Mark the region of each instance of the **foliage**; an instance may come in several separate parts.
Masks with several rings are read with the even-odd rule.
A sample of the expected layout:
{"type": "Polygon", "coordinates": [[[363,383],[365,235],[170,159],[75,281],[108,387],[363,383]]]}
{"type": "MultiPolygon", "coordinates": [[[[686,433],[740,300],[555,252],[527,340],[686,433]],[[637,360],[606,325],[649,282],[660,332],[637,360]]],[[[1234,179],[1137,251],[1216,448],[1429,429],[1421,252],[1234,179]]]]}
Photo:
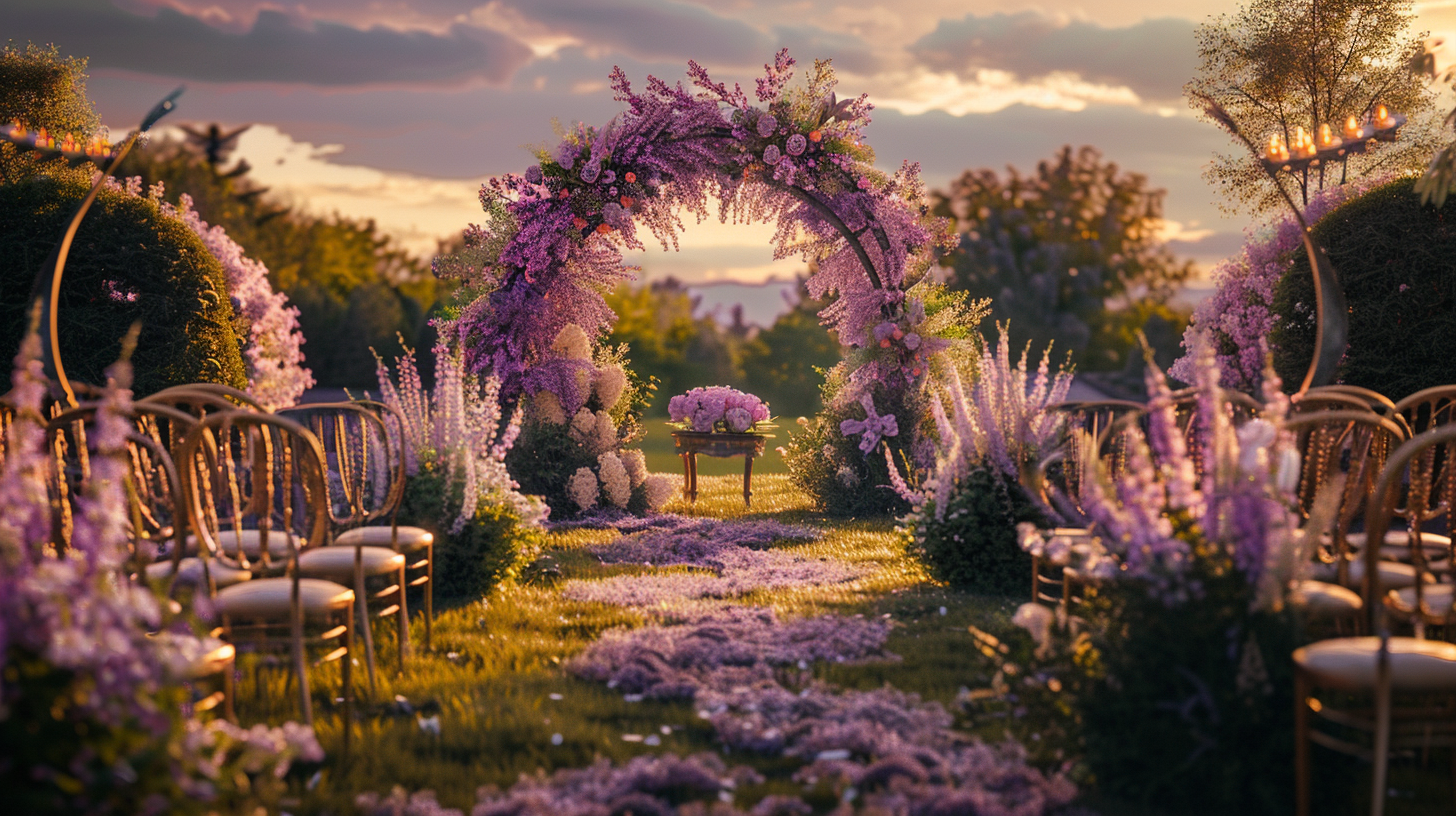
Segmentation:
{"type": "Polygon", "coordinates": [[[52,544],[52,507],[47,495],[52,462],[41,412],[46,386],[39,358],[40,340],[33,331],[23,340],[12,379],[11,404],[17,416],[6,432],[6,455],[0,469],[0,579],[0,719],[0,778],[10,808],[27,813],[204,813],[218,810],[247,811],[275,802],[293,759],[322,760],[322,752],[311,730],[289,723],[280,729],[260,725],[250,731],[186,714],[188,667],[220,642],[192,634],[202,621],[175,613],[150,587],[133,581],[125,572],[132,558],[127,495],[130,367],[124,362],[110,368],[94,423],[88,430],[91,477],[76,501],[68,553],[59,556],[52,544]]]}
{"type": "MultiPolygon", "coordinates": [[[[1275,133],[1292,145],[1298,127],[1313,137],[1323,123],[1340,133],[1348,117],[1365,120],[1379,103],[1410,117],[1405,139],[1393,144],[1377,143],[1365,153],[1350,157],[1337,168],[1322,166],[1305,175],[1279,174],[1294,200],[1307,204],[1314,193],[1362,176],[1408,171],[1423,167],[1435,146],[1426,120],[1433,109],[1432,95],[1408,69],[1410,58],[1423,51],[1417,38],[1405,38],[1413,17],[1411,0],[1249,0],[1234,16],[1223,15],[1198,27],[1199,73],[1185,88],[1200,116],[1208,118],[1198,94],[1214,100],[1255,142],[1275,133]]],[[[1222,192],[1228,212],[1267,212],[1282,206],[1282,198],[1258,160],[1240,147],[1231,154],[1219,154],[1204,176],[1222,192]]]]}
{"type": "Polygon", "coordinates": [[[733,384],[758,395],[774,407],[780,416],[793,417],[812,415],[819,410],[819,387],[823,379],[822,372],[834,366],[842,355],[835,334],[821,325],[817,314],[829,305],[828,301],[811,299],[801,277],[798,293],[792,307],[776,319],[773,325],[758,332],[739,347],[738,364],[741,374],[733,384]]]}
{"type": "MultiPolygon", "coordinates": [[[[101,129],[100,119],[85,92],[85,58],[62,57],[54,46],[41,47],[29,43],[23,50],[12,43],[0,50],[0,123],[19,123],[30,129],[44,129],[52,136],[74,134],[83,144],[101,129]]],[[[0,183],[20,180],[34,171],[40,161],[32,154],[19,154],[11,144],[0,144],[0,183]]]]}
{"type": "MultiPolygon", "coordinates": [[[[1273,305],[1276,287],[1288,276],[1298,257],[1304,256],[1302,236],[1304,228],[1292,214],[1284,212],[1247,231],[1247,240],[1240,253],[1219,263],[1212,272],[1216,292],[1197,306],[1183,339],[1184,356],[1174,362],[1168,374],[1185,382],[1194,379],[1193,349],[1201,342],[1210,343],[1215,350],[1223,386],[1252,393],[1260,387],[1267,352],[1274,347],[1270,337],[1280,319],[1273,305]]],[[[1306,222],[1315,223],[1339,206],[1390,180],[1386,177],[1365,177],[1315,193],[1303,213],[1306,222]]],[[[1289,382],[1299,382],[1303,375],[1288,377],[1289,382]]],[[[1308,276],[1308,258],[1304,259],[1304,275],[1308,276]]]]}
{"type": "Polygon", "coordinates": [[[1192,262],[1178,262],[1159,239],[1164,191],[1148,189],[1145,175],[1123,172],[1115,163],[1106,161],[1095,148],[1065,146],[1052,160],[1040,162],[1033,174],[1024,175],[1010,166],[1004,178],[991,169],[968,170],[952,183],[949,192],[933,194],[935,213],[955,220],[961,246],[941,258],[948,284],[974,298],[990,298],[993,318],[1010,323],[1017,346],[1030,339],[1039,346],[1053,341],[1075,353],[1073,359],[1088,370],[1120,368],[1135,343],[1134,334],[1153,312],[1177,319],[1167,302],[1192,272],[1192,262]]]}
{"type": "Polygon", "coordinates": [[[631,349],[633,369],[645,379],[656,378],[660,390],[668,394],[682,393],[693,387],[733,382],[737,379],[733,338],[725,335],[712,317],[694,318],[697,300],[676,280],[670,278],[643,286],[620,285],[605,297],[607,305],[618,317],[604,343],[607,347],[627,344],[631,349]]]}
{"type": "Polygon", "coordinates": [[[481,497],[464,523],[444,523],[462,516],[463,484],[448,479],[438,465],[431,464],[409,479],[400,509],[400,522],[423,527],[436,535],[434,577],[436,598],[445,603],[468,603],[484,597],[497,586],[516,577],[521,569],[541,548],[541,535],[535,525],[512,504],[481,497]]]}
{"type": "MultiPolygon", "coordinates": [[[[180,195],[188,195],[199,219],[220,228],[253,259],[267,268],[273,291],[285,295],[298,312],[298,324],[307,342],[307,361],[321,387],[368,387],[374,383],[372,348],[387,356],[399,355],[406,346],[432,348],[435,336],[427,320],[437,301],[437,283],[423,264],[403,251],[371,222],[290,211],[248,179],[243,166],[222,174],[176,142],[160,140],[132,151],[117,174],[140,177],[147,185],[163,184],[168,202],[180,207],[180,195]]],[[[433,359],[420,361],[428,379],[433,359]]]]}
{"type": "MultiPolygon", "coordinates": [[[[1449,212],[1424,205],[1413,189],[1416,180],[1407,177],[1382,186],[1332,211],[1315,225],[1311,236],[1326,249],[1349,306],[1349,345],[1336,373],[1340,382],[1372,388],[1396,400],[1429,386],[1456,382],[1456,361],[1451,340],[1456,334],[1456,232],[1448,222],[1449,212]]],[[[1286,382],[1298,383],[1313,353],[1314,334],[1313,285],[1307,259],[1298,253],[1275,289],[1272,306],[1279,318],[1270,334],[1276,369],[1286,382]]]]}
{"type": "Polygon", "coordinates": [[[1024,596],[1031,574],[1031,557],[1018,546],[1016,524],[1043,522],[1041,514],[1026,496],[1017,483],[993,468],[982,466],[972,470],[959,480],[942,505],[931,498],[911,517],[908,530],[911,551],[924,562],[933,577],[957,588],[984,594],[1024,596]]]}
{"type": "MultiPolygon", "coordinates": [[[[69,254],[58,304],[62,359],[72,380],[103,383],[105,367],[120,354],[121,341],[133,323],[140,321],[141,331],[133,360],[137,393],[148,394],[172,385],[195,382],[217,382],[244,388],[247,380],[225,273],[203,242],[183,222],[165,213],[155,201],[104,188],[87,214],[69,254]]],[[[27,322],[34,282],[91,184],[88,172],[51,168],[22,181],[0,185],[0,255],[9,261],[0,280],[0,354],[14,354],[27,322]]]]}

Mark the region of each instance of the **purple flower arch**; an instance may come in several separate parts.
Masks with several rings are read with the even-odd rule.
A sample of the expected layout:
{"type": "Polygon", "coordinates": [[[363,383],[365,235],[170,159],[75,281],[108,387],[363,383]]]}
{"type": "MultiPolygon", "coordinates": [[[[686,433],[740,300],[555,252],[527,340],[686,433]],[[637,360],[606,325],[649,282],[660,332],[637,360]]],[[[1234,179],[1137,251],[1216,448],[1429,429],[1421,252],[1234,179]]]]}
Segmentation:
{"type": "MultiPolygon", "coordinates": [[[[937,250],[954,246],[955,235],[944,220],[928,216],[918,165],[907,163],[893,175],[876,170],[862,133],[873,107],[865,96],[841,100],[834,94],[835,76],[827,61],[817,61],[802,87],[789,88],[795,62],[784,49],[757,82],[755,107],[740,88],[714,82],[696,62],[689,62],[690,88],[648,76],[646,91],[637,94],[619,67],[610,75],[616,98],[628,108],[601,129],[579,125],[523,174],[490,179],[480,192],[488,223],[466,229],[464,251],[436,260],[436,274],[465,282],[468,302],[441,324],[442,334],[462,346],[469,369],[501,378],[506,399],[531,390],[530,369],[548,361],[552,341],[567,324],[576,324],[594,338],[606,333],[616,320],[602,293],[632,276],[621,250],[644,248],[637,231],[644,226],[665,248],[677,248],[681,210],[707,219],[709,198],[717,198],[721,220],[776,222],[775,258],[797,255],[818,264],[807,285],[813,297],[838,296],[820,315],[848,348],[890,348],[874,330],[889,323],[905,326],[897,336],[912,334],[925,309],[907,299],[906,290],[933,266],[937,250]]],[[[925,343],[921,348],[891,348],[870,379],[896,387],[914,387],[928,370],[927,360],[944,344],[925,343]]]]}

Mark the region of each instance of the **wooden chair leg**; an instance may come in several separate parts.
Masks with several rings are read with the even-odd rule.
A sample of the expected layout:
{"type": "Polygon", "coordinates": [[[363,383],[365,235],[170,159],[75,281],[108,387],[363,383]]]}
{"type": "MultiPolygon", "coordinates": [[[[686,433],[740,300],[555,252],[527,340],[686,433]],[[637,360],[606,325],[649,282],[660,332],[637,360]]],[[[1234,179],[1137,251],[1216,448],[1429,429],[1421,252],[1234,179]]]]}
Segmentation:
{"type": "Polygon", "coordinates": [[[404,674],[406,657],[410,650],[409,629],[409,617],[407,603],[407,592],[406,569],[402,563],[397,574],[399,601],[399,608],[396,613],[398,638],[398,667],[400,674],[404,674]]]}
{"type": "Polygon", "coordinates": [[[355,590],[356,600],[355,607],[358,623],[362,631],[370,696],[371,700],[377,698],[375,653],[369,617],[365,581],[362,575],[356,574],[355,590]]]}
{"type": "Polygon", "coordinates": [[[1387,787],[1389,752],[1391,735],[1392,693],[1389,665],[1389,654],[1383,643],[1378,657],[1375,692],[1375,740],[1371,816],[1383,816],[1387,787]]]}
{"type": "Polygon", "coordinates": [[[343,736],[343,754],[346,759],[349,753],[351,735],[354,693],[352,679],[352,665],[354,657],[353,644],[353,613],[346,615],[345,628],[343,635],[343,645],[345,652],[341,659],[341,679],[344,703],[342,728],[343,736]]]}
{"type": "Polygon", "coordinates": [[[223,704],[223,716],[228,722],[236,724],[237,721],[234,704],[235,686],[236,656],[229,660],[223,671],[222,690],[224,695],[223,704]]]}
{"type": "Polygon", "coordinates": [[[299,683],[300,704],[305,725],[313,726],[313,716],[303,639],[303,614],[301,609],[295,604],[293,615],[292,660],[293,670],[297,675],[299,683]]]}
{"type": "Polygon", "coordinates": [[[1294,696],[1295,782],[1296,816],[1310,816],[1310,771],[1309,764],[1310,758],[1309,731],[1309,710],[1308,701],[1310,690],[1308,679],[1301,670],[1296,669],[1294,696]]]}
{"type": "Polygon", "coordinates": [[[433,571],[434,562],[433,553],[433,543],[425,545],[427,558],[426,571],[427,578],[424,597],[425,609],[425,645],[427,651],[432,651],[433,589],[434,582],[433,571]]]}

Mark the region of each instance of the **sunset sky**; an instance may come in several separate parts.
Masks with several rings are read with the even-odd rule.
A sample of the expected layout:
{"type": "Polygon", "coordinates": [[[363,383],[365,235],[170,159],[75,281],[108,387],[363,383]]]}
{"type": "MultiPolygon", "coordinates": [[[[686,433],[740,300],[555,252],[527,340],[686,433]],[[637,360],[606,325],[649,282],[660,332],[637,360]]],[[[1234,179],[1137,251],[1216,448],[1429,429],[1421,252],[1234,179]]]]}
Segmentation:
{"type": "MultiPolygon", "coordinates": [[[[1207,17],[1236,11],[1234,0],[1047,0],[1033,6],[1017,0],[716,0],[309,0],[7,0],[0,8],[0,30],[18,42],[54,42],[64,54],[90,57],[90,94],[110,128],[123,133],[178,82],[188,85],[170,122],[252,124],[237,154],[254,165],[253,178],[309,211],[371,217],[422,255],[441,237],[480,217],[475,194],[484,176],[525,169],[531,144],[555,143],[551,121],[603,124],[620,110],[605,82],[615,64],[640,84],[647,74],[679,80],[690,58],[706,66],[717,79],[748,85],[778,48],[787,46],[802,64],[831,57],[841,78],[841,96],[868,92],[877,107],[868,135],[882,169],[918,160],[931,187],[942,186],[967,167],[1032,167],[1063,144],[1090,144],[1167,191],[1166,213],[1175,251],[1207,264],[1237,249],[1248,218],[1222,216],[1200,170],[1229,141],[1213,127],[1194,119],[1180,91],[1196,68],[1193,27],[1207,17]]],[[[773,262],[768,246],[769,227],[720,226],[715,222],[689,230],[682,252],[670,256],[654,250],[640,259],[647,277],[752,281],[800,270],[798,260],[773,262]]],[[[1437,33],[1456,30],[1456,0],[1419,4],[1419,26],[1437,33]]]]}

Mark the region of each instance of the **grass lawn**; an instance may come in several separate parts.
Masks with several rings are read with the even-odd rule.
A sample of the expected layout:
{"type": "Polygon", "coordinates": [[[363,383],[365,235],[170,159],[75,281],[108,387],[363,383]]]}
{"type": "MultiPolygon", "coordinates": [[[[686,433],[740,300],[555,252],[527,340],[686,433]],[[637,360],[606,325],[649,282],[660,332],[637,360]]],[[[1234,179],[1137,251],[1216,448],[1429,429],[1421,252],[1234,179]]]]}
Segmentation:
{"type": "MultiPolygon", "coordinates": [[[[288,810],[298,814],[350,813],[357,792],[433,789],[442,804],[469,812],[481,785],[509,786],[522,774],[589,765],[598,758],[620,761],[641,753],[719,751],[710,726],[685,702],[628,702],[610,688],[567,675],[561,665],[610,627],[643,625],[648,617],[636,609],[567,601],[555,584],[516,584],[496,590],[487,599],[441,612],[435,622],[433,651],[423,650],[423,626],[417,618],[411,633],[417,648],[403,677],[392,677],[395,651],[389,626],[377,626],[381,670],[377,691],[370,697],[362,669],[356,672],[361,695],[350,756],[342,756],[338,711],[316,705],[317,732],[330,758],[309,789],[300,788],[288,810]],[[438,735],[424,729],[402,701],[439,719],[438,735]],[[660,747],[623,739],[624,735],[660,735],[660,747]]],[[[755,476],[755,505],[750,514],[742,507],[740,475],[706,477],[696,507],[676,499],[665,511],[719,517],[761,517],[825,527],[823,540],[786,546],[871,567],[865,577],[850,583],[746,595],[740,602],[774,607],[783,617],[829,612],[886,616],[897,623],[886,646],[903,661],[817,667],[819,677],[845,687],[876,688],[887,683],[953,707],[958,689],[986,684],[985,664],[970,645],[967,626],[1005,632],[1019,599],[966,595],[935,586],[905,552],[890,520],[860,522],[832,521],[815,514],[782,473],[755,476]]],[[[583,547],[619,534],[614,530],[576,530],[550,534],[547,552],[559,565],[562,579],[599,577],[648,568],[603,565],[583,547]]],[[[240,722],[281,721],[296,716],[294,700],[278,673],[265,673],[259,686],[249,671],[238,689],[240,722]]],[[[770,792],[798,792],[790,777],[798,761],[733,752],[726,761],[755,767],[768,779],[762,786],[737,791],[741,807],[770,792]]],[[[1439,812],[1450,805],[1421,773],[1422,800],[1440,809],[1410,809],[1400,797],[1392,800],[1391,814],[1439,812]]],[[[338,691],[336,667],[312,671],[316,699],[338,691]]],[[[1105,802],[1092,803],[1102,814],[1154,814],[1158,811],[1105,802]]],[[[990,740],[1000,737],[994,725],[983,732],[990,740]]]]}

